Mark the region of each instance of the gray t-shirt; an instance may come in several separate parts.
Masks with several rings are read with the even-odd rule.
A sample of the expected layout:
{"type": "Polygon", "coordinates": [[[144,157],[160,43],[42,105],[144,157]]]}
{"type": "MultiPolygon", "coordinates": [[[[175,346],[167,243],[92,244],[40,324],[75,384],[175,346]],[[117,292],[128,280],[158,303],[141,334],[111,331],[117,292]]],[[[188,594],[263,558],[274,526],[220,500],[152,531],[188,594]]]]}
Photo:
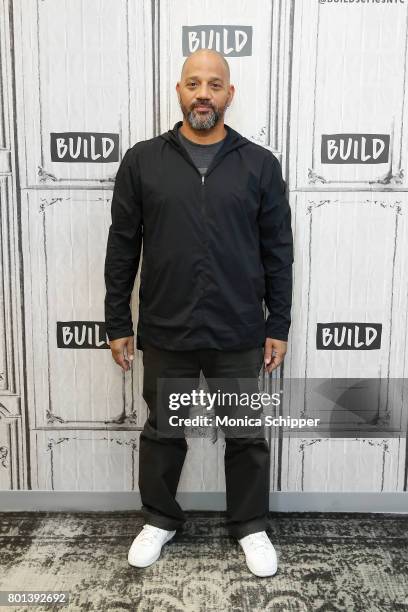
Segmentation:
{"type": "Polygon", "coordinates": [[[196,143],[186,138],[178,128],[177,134],[180,141],[184,146],[188,152],[196,166],[202,175],[205,174],[214,157],[224,142],[225,138],[215,143],[209,144],[202,144],[196,143]]]}

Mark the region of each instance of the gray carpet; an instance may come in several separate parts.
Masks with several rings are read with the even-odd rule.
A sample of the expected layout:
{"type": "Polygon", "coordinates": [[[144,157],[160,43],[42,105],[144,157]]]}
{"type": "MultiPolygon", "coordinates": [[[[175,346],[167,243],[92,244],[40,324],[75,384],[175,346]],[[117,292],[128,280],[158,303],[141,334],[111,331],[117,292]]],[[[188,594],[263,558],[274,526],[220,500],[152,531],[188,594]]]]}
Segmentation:
{"type": "Polygon", "coordinates": [[[164,547],[161,559],[145,570],[134,568],[127,564],[127,549],[143,524],[138,512],[58,513],[1,512],[1,565],[0,590],[64,590],[70,592],[70,605],[63,607],[0,607],[0,612],[4,610],[95,610],[100,611],[127,610],[148,612],[223,611],[270,611],[371,612],[408,610],[408,516],[391,514],[299,513],[270,513],[269,534],[278,554],[278,573],[271,578],[257,578],[247,570],[241,548],[226,532],[223,513],[190,512],[185,527],[164,547]]]}

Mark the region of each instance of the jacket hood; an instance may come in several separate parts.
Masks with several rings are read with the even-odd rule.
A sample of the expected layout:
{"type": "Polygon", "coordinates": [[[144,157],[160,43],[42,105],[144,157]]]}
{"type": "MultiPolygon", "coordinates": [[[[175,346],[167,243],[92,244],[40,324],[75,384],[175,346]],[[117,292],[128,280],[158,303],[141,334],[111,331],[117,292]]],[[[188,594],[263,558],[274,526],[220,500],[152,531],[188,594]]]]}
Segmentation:
{"type": "MultiPolygon", "coordinates": [[[[250,143],[250,141],[228,125],[224,123],[227,133],[225,141],[220,150],[220,154],[223,155],[237,148],[250,143]]],[[[183,150],[184,148],[177,136],[177,131],[179,127],[183,125],[183,121],[179,121],[174,124],[173,128],[162,134],[159,136],[178,149],[183,150]]]]}

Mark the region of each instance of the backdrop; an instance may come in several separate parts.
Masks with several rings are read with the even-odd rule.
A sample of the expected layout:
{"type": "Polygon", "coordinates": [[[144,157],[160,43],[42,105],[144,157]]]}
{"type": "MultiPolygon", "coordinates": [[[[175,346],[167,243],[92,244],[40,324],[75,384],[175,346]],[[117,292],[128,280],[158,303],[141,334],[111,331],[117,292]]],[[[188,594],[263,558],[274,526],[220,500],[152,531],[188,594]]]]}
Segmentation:
{"type": "MultiPolygon", "coordinates": [[[[236,95],[224,121],[245,136],[272,150],[281,162],[292,211],[295,246],[293,320],[284,368],[261,383],[269,390],[280,384],[279,378],[304,380],[293,395],[285,394],[286,412],[309,414],[307,381],[316,378],[353,378],[378,381],[371,403],[373,422],[390,422],[389,404],[380,401],[393,379],[404,379],[408,363],[407,330],[408,297],[407,168],[408,123],[406,82],[408,23],[406,2],[289,0],[225,1],[117,0],[1,0],[0,173],[0,488],[4,490],[137,491],[139,435],[147,413],[142,394],[143,368],[139,351],[132,371],[124,373],[112,360],[104,328],[104,263],[114,177],[123,154],[132,144],[167,131],[181,116],[175,88],[184,58],[199,47],[221,50],[229,62],[236,95]]],[[[285,436],[280,428],[270,429],[271,452],[271,491],[406,491],[408,459],[402,394],[392,404],[398,435],[285,436]]],[[[223,440],[192,439],[178,491],[224,491],[223,440]]],[[[137,324],[139,273],[132,299],[133,317],[137,324]]]]}

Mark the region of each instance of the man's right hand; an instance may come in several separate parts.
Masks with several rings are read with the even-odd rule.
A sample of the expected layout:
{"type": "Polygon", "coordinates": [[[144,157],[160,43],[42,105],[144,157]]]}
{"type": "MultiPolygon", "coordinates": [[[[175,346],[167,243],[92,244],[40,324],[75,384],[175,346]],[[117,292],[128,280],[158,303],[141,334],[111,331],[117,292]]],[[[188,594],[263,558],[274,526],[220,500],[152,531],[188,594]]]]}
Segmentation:
{"type": "Polygon", "coordinates": [[[132,365],[134,358],[134,336],[132,336],[110,340],[109,343],[114,361],[125,371],[129,370],[132,365]]]}

